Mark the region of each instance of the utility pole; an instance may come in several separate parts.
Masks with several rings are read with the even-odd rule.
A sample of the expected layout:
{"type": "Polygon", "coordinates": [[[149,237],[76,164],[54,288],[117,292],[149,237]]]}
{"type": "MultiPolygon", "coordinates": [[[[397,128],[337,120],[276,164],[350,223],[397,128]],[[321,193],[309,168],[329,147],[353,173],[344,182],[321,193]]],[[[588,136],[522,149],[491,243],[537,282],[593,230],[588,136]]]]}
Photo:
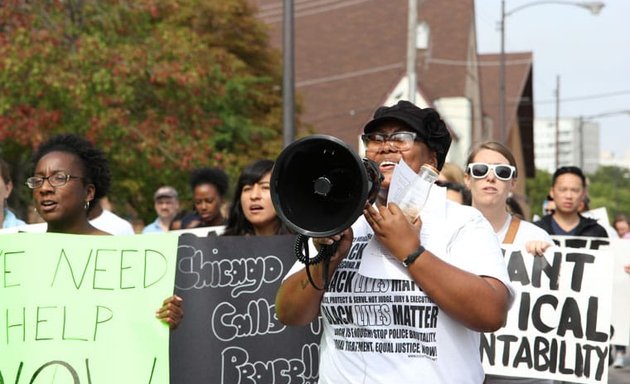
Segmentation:
{"type": "MultiPolygon", "coordinates": [[[[499,81],[499,139],[503,144],[507,137],[508,132],[506,112],[507,107],[506,84],[506,74],[505,31],[505,24],[506,18],[519,11],[530,7],[548,4],[555,5],[567,5],[576,6],[588,10],[594,15],[598,15],[605,4],[600,1],[579,1],[557,0],[541,0],[529,2],[513,8],[507,12],[505,8],[505,0],[501,0],[501,18],[500,25],[501,45],[500,58],[499,81]]],[[[556,150],[556,168],[558,165],[558,153],[556,150]]],[[[556,145],[559,143],[556,138],[556,145]]]]}
{"type": "Polygon", "coordinates": [[[585,165],[584,158],[584,116],[580,116],[578,120],[578,132],[580,143],[580,169],[584,170],[584,163],[585,165]]]}
{"type": "Polygon", "coordinates": [[[295,135],[295,108],[294,89],[295,85],[294,72],[294,23],[293,0],[284,0],[283,7],[283,147],[286,147],[294,141],[295,135]]]}
{"type": "Polygon", "coordinates": [[[417,27],[417,0],[409,0],[408,26],[407,45],[407,64],[408,94],[408,101],[415,104],[417,82],[416,73],[416,49],[417,27]]]}
{"type": "Polygon", "coordinates": [[[501,5],[500,38],[501,36],[500,55],[499,91],[499,141],[503,144],[505,144],[506,120],[506,65],[505,40],[505,20],[506,16],[505,9],[505,0],[502,0],[501,5]]]}
{"type": "Polygon", "coordinates": [[[560,109],[560,77],[558,74],[556,79],[555,106],[555,149],[555,167],[557,170],[560,166],[560,127],[559,125],[560,121],[559,117],[560,109]]]}

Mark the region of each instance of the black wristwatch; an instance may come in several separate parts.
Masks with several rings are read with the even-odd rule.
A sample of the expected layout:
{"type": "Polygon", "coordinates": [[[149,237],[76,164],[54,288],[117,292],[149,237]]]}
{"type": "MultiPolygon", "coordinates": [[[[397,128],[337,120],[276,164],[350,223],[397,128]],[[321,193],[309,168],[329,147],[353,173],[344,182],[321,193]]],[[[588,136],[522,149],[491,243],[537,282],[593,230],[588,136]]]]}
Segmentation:
{"type": "Polygon", "coordinates": [[[403,266],[407,269],[420,255],[426,251],[426,250],[421,244],[417,249],[406,257],[402,262],[403,266]]]}

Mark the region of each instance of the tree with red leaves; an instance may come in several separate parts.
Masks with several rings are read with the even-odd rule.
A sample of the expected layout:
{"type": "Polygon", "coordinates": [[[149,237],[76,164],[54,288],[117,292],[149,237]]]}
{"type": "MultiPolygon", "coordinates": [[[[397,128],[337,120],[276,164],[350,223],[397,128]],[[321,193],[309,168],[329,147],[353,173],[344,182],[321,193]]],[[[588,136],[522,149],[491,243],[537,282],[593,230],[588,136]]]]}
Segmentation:
{"type": "MultiPolygon", "coordinates": [[[[105,150],[111,163],[114,181],[110,197],[125,216],[132,216],[134,209],[145,220],[153,216],[152,193],[161,184],[175,185],[185,196],[189,169],[201,166],[218,166],[235,176],[242,166],[256,158],[275,157],[281,149],[281,74],[279,56],[269,45],[265,25],[255,18],[254,11],[246,0],[65,0],[41,1],[7,0],[0,9],[0,154],[16,168],[14,179],[18,185],[27,177],[30,152],[50,135],[63,132],[81,133],[105,150]]],[[[30,198],[24,187],[11,204],[22,208],[30,198]]]]}

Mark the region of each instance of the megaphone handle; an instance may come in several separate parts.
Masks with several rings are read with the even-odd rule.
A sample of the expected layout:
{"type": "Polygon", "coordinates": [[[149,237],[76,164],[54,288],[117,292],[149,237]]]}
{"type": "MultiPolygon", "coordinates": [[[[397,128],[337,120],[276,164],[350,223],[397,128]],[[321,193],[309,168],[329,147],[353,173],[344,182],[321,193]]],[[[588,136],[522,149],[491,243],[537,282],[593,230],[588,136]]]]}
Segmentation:
{"type": "Polygon", "coordinates": [[[338,241],[330,245],[322,245],[318,254],[312,258],[309,257],[308,244],[308,237],[304,235],[299,234],[296,239],[296,244],[295,251],[297,259],[305,265],[307,276],[312,286],[318,290],[324,290],[328,287],[329,279],[330,260],[336,251],[338,246],[338,241]],[[313,280],[310,270],[310,265],[316,264],[320,262],[323,262],[322,269],[322,275],[323,287],[318,287],[313,280]]]}

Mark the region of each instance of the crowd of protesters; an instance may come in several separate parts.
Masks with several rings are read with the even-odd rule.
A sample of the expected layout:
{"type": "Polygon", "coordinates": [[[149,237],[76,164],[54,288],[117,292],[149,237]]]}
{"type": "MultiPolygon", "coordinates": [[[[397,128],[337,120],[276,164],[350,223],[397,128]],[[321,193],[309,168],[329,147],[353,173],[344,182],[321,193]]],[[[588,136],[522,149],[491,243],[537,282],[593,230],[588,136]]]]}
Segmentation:
{"type": "MultiPolygon", "coordinates": [[[[153,206],[156,214],[155,219],[146,225],[137,219],[126,220],[119,216],[105,195],[90,212],[90,220],[97,228],[101,227],[112,234],[161,233],[176,229],[187,229],[199,227],[226,225],[231,211],[236,200],[228,201],[229,181],[227,174],[218,168],[204,167],[191,170],[190,181],[192,195],[191,210],[186,210],[181,202],[179,193],[174,187],[167,185],[160,186],[153,195],[153,206]]],[[[604,236],[605,226],[614,229],[613,236],[626,239],[630,238],[630,228],[628,216],[622,213],[616,213],[610,225],[601,223],[579,214],[588,210],[589,199],[586,189],[586,178],[579,167],[560,167],[554,176],[551,191],[545,198],[541,212],[533,211],[533,221],[549,233],[555,235],[604,236]],[[578,177],[584,182],[584,197],[574,204],[568,217],[563,207],[557,210],[557,200],[553,197],[556,181],[563,173],[568,175],[559,179],[578,177]]],[[[11,166],[0,157],[0,229],[20,227],[30,224],[41,224],[42,220],[35,209],[30,208],[27,217],[21,218],[8,205],[8,200],[15,187],[13,183],[11,166]]],[[[471,191],[464,181],[466,172],[456,164],[446,162],[440,173],[436,184],[447,188],[447,197],[463,205],[472,205],[471,191]]],[[[523,208],[511,191],[505,200],[507,212],[526,220],[523,208]]],[[[233,193],[237,197],[241,196],[240,183],[233,193]]],[[[273,160],[261,160],[261,164],[273,164],[273,160]]]]}
{"type": "MultiPolygon", "coordinates": [[[[373,120],[365,126],[363,139],[369,159],[378,163],[385,177],[375,206],[366,206],[363,216],[349,229],[338,235],[318,240],[317,246],[340,242],[329,277],[334,278],[335,269],[351,245],[369,238],[376,238],[405,266],[412,279],[433,302],[447,313],[454,329],[442,331],[447,339],[457,333],[493,331],[503,324],[512,295],[498,243],[519,243],[534,255],[541,255],[554,243],[550,236],[610,237],[605,227],[614,227],[614,235],[625,239],[630,238],[630,225],[626,216],[618,213],[610,225],[584,215],[588,208],[587,180],[581,169],[571,165],[556,169],[541,215],[534,223],[528,221],[514,193],[518,172],[514,157],[507,147],[495,142],[480,143],[472,149],[465,169],[444,161],[451,141],[446,128],[439,129],[441,121],[436,111],[418,108],[406,101],[395,106],[378,109],[373,120]],[[394,167],[402,160],[416,171],[426,162],[441,170],[437,185],[447,188],[444,198],[459,203],[457,210],[444,203],[453,223],[466,216],[472,221],[462,224],[462,228],[488,240],[484,261],[474,264],[462,257],[474,238],[460,238],[446,251],[454,264],[446,263],[439,255],[443,244],[419,242],[418,235],[423,221],[406,221],[400,209],[388,206],[386,201],[394,167]],[[433,278],[439,274],[425,272],[435,269],[454,278],[447,281],[433,278]],[[468,286],[469,296],[461,296],[463,286],[468,286]],[[366,235],[353,237],[352,230],[366,235]],[[456,252],[460,243],[462,254],[456,252]],[[472,225],[473,220],[484,223],[472,225]]],[[[147,225],[134,225],[116,215],[106,198],[110,180],[108,165],[101,152],[80,136],[70,134],[53,137],[35,152],[33,163],[34,169],[26,184],[32,191],[36,211],[43,222],[38,224],[39,231],[103,235],[147,234],[206,227],[221,227],[228,236],[261,236],[283,234],[290,232],[276,214],[270,195],[270,181],[274,160],[256,160],[243,169],[236,184],[232,201],[228,200],[229,178],[222,169],[207,167],[195,169],[190,173],[191,211],[183,209],[178,191],[170,185],[161,185],[152,196],[156,218],[147,225]]],[[[323,307],[321,291],[306,291],[300,265],[296,265],[279,291],[276,303],[279,319],[287,324],[305,324],[313,320],[323,307]]],[[[327,382],[340,382],[348,373],[347,365],[359,367],[355,374],[366,374],[368,378],[380,378],[385,372],[364,372],[364,362],[355,361],[355,354],[343,352],[326,343],[339,326],[325,322],[320,378],[327,382]],[[348,360],[343,369],[337,369],[338,359],[348,360]]],[[[9,164],[0,159],[0,228],[23,228],[27,225],[6,204],[14,188],[9,164]]],[[[462,376],[483,376],[479,366],[471,363],[470,356],[480,343],[472,336],[467,344],[440,341],[451,357],[461,357],[462,376]]],[[[182,317],[181,298],[174,296],[165,299],[157,316],[175,329],[182,317]]],[[[397,377],[403,382],[415,375],[416,369],[403,370],[403,361],[388,361],[396,370],[387,373],[387,377],[397,377]]],[[[625,346],[616,346],[613,367],[624,367],[625,346]]],[[[439,378],[446,373],[445,367],[429,363],[425,371],[439,378]]],[[[511,382],[514,378],[486,377],[487,382],[511,382]]],[[[369,357],[378,363],[383,357],[375,355],[369,357]]]]}

